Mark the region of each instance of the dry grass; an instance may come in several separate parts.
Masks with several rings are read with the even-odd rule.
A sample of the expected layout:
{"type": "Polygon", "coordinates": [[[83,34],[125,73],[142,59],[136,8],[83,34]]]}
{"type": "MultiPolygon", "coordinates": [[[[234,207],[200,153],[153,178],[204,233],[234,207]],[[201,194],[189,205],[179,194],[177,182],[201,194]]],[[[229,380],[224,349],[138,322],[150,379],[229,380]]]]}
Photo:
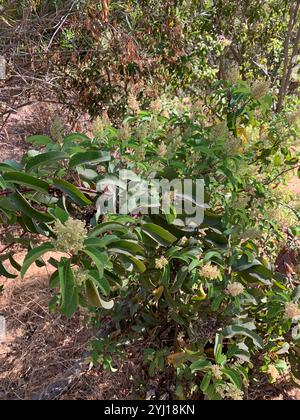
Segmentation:
{"type": "MultiPolygon", "coordinates": [[[[42,391],[56,384],[65,383],[70,376],[70,370],[85,359],[88,344],[93,335],[91,328],[82,326],[83,314],[78,314],[71,320],[67,320],[59,315],[49,314],[48,303],[51,296],[51,292],[48,287],[49,269],[32,266],[27,280],[5,280],[5,293],[0,298],[0,314],[7,319],[7,337],[4,343],[0,344],[0,400],[22,400],[38,398],[42,391]]],[[[116,373],[110,373],[100,368],[90,369],[86,362],[73,376],[70,382],[54,397],[59,399],[78,400],[139,399],[147,395],[157,398],[165,398],[170,396],[168,375],[161,375],[152,380],[147,377],[142,355],[144,347],[151,347],[151,343],[141,341],[128,347],[125,352],[125,357],[114,361],[114,365],[119,369],[116,373]],[[141,383],[146,385],[138,390],[141,383]]],[[[300,391],[292,387],[286,379],[274,387],[263,381],[249,389],[248,399],[300,399],[300,391]]],[[[23,255],[18,255],[18,261],[22,259],[23,255]]]]}

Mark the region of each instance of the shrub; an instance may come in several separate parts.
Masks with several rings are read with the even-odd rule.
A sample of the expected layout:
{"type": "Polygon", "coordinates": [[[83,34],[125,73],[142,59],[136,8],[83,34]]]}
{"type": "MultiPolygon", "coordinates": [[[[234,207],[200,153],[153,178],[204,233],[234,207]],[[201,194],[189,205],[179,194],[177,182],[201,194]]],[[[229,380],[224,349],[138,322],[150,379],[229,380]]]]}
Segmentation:
{"type": "MultiPolygon", "coordinates": [[[[134,110],[117,130],[107,119],[97,120],[93,140],[77,132],[55,142],[48,136],[33,136],[27,140],[35,147],[25,155],[21,163],[5,162],[0,165],[1,176],[0,211],[3,226],[17,224],[30,241],[27,255],[21,267],[14,261],[11,251],[1,257],[1,275],[15,277],[3,263],[6,259],[25,276],[31,263],[43,264],[42,256],[49,251],[56,251],[58,256],[48,259],[55,269],[50,280],[50,288],[56,290],[49,307],[70,318],[81,307],[90,322],[98,325],[108,319],[131,340],[145,339],[151,332],[155,345],[145,350],[144,357],[151,377],[169,366],[173,373],[174,395],[178,398],[190,398],[204,393],[209,399],[242,399],[250,380],[260,372],[267,374],[272,383],[290,366],[293,379],[299,379],[299,345],[300,339],[299,278],[296,273],[299,254],[299,212],[283,183],[291,171],[299,169],[299,156],[292,147],[297,137],[297,113],[285,112],[275,115],[272,111],[272,98],[265,83],[261,83],[260,92],[241,81],[233,85],[221,81],[205,105],[191,102],[186,98],[181,101],[156,100],[149,111],[134,110]],[[143,215],[138,211],[123,215],[100,213],[99,197],[118,181],[117,177],[124,168],[148,179],[203,178],[205,185],[206,206],[203,224],[192,228],[184,224],[173,204],[169,213],[143,215]],[[289,258],[289,269],[279,269],[278,258],[284,242],[289,258]],[[167,337],[168,346],[160,338],[163,334],[167,337]]],[[[97,349],[104,354],[100,358],[104,365],[113,370],[111,357],[118,335],[111,334],[111,343],[93,341],[93,361],[97,361],[97,349]]]]}

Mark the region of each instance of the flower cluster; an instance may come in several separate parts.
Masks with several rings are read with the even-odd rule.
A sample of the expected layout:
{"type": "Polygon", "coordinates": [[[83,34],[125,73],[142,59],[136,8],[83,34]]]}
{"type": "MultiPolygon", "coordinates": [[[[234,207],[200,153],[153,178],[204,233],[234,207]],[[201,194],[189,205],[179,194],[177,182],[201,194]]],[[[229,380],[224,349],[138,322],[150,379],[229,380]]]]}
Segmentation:
{"type": "Polygon", "coordinates": [[[157,98],[157,99],[152,102],[151,101],[150,107],[150,111],[155,114],[159,114],[161,111],[163,106],[162,102],[160,98],[157,98]]]}
{"type": "Polygon", "coordinates": [[[129,95],[128,98],[127,102],[128,108],[131,111],[135,114],[136,114],[140,111],[140,107],[139,103],[134,95],[129,95]]]}
{"type": "Polygon", "coordinates": [[[254,99],[259,100],[263,98],[265,96],[270,92],[270,85],[268,81],[262,80],[257,80],[252,84],[251,89],[251,94],[254,99]]]}
{"type": "Polygon", "coordinates": [[[242,400],[243,400],[244,395],[243,391],[240,390],[230,383],[223,383],[225,384],[220,384],[216,386],[216,389],[217,391],[220,395],[222,399],[242,400]]]}
{"type": "Polygon", "coordinates": [[[227,291],[231,296],[235,297],[241,295],[244,291],[244,287],[241,283],[237,282],[236,282],[229,284],[227,287],[227,291]]]}
{"type": "Polygon", "coordinates": [[[53,230],[57,237],[53,242],[55,249],[59,252],[71,252],[76,254],[84,248],[84,241],[87,237],[87,231],[84,222],[70,218],[63,224],[60,221],[56,221],[53,230]]]}
{"type": "Polygon", "coordinates": [[[160,269],[162,269],[168,265],[168,260],[164,257],[163,256],[161,257],[160,258],[155,260],[155,268],[160,269]]]}
{"type": "Polygon", "coordinates": [[[217,380],[222,380],[222,372],[219,366],[217,365],[213,365],[211,368],[212,373],[214,378],[217,380]]]}
{"type": "Polygon", "coordinates": [[[297,304],[292,302],[289,302],[285,304],[285,317],[288,319],[299,319],[300,317],[300,310],[297,304]]]}
{"type": "Polygon", "coordinates": [[[221,274],[220,270],[215,266],[214,266],[210,263],[208,264],[207,264],[202,268],[200,270],[200,275],[205,278],[212,280],[214,280],[218,278],[221,274]]]}

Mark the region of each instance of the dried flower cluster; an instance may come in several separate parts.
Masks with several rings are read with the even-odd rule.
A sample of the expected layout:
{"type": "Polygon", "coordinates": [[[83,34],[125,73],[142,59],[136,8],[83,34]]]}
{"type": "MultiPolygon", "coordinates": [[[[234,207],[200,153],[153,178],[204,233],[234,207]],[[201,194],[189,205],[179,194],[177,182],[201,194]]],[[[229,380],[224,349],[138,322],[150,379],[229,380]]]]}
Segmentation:
{"type": "Polygon", "coordinates": [[[285,317],[288,319],[299,319],[300,317],[300,311],[299,307],[296,303],[290,302],[289,302],[285,304],[285,317]]]}
{"type": "Polygon", "coordinates": [[[270,85],[268,81],[262,80],[257,80],[252,84],[251,89],[251,94],[254,99],[259,100],[269,93],[270,93],[270,85]]]}
{"type": "Polygon", "coordinates": [[[280,375],[280,374],[275,365],[271,364],[268,366],[268,370],[267,372],[270,376],[273,381],[277,381],[279,379],[280,375]]]}
{"type": "Polygon", "coordinates": [[[236,282],[229,284],[227,287],[227,291],[231,296],[235,297],[241,295],[244,291],[244,287],[241,283],[237,282],[236,282]]]}

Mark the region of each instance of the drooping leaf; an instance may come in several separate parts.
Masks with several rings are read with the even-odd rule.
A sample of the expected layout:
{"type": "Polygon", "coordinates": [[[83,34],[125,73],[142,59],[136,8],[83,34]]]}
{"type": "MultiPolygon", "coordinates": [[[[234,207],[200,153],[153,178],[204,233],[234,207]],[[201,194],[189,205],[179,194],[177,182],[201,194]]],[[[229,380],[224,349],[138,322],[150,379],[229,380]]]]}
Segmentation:
{"type": "Polygon", "coordinates": [[[64,193],[73,201],[80,206],[87,206],[91,204],[91,201],[76,187],[72,184],[64,180],[60,179],[53,179],[53,186],[58,189],[64,193]]]}
{"type": "Polygon", "coordinates": [[[52,244],[48,242],[41,245],[29,251],[24,260],[21,270],[21,276],[23,279],[25,275],[31,265],[44,254],[47,252],[51,251],[55,248],[52,244]]]}

